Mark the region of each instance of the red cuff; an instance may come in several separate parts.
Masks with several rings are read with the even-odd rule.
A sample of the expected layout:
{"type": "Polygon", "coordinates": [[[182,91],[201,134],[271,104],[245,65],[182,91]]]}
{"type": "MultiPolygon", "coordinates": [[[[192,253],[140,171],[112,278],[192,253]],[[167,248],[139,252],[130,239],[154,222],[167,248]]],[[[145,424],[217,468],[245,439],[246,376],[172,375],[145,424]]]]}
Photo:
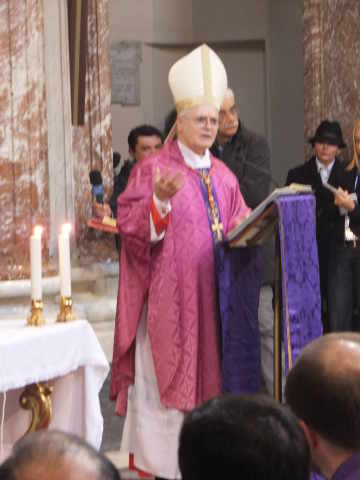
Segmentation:
{"type": "Polygon", "coordinates": [[[167,228],[169,221],[169,216],[170,218],[169,212],[163,219],[160,215],[154,203],[153,199],[152,199],[150,207],[150,211],[155,229],[156,233],[158,236],[167,228]]]}

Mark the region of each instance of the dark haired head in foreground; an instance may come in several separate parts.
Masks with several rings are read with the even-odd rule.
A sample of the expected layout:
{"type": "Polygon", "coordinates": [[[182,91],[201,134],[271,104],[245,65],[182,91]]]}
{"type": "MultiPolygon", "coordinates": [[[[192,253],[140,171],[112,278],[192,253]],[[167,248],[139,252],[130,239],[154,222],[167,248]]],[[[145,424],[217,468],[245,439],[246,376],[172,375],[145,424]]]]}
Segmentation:
{"type": "Polygon", "coordinates": [[[29,435],[19,441],[14,447],[12,454],[0,467],[0,480],[64,480],[121,480],[117,470],[107,458],[81,439],[73,435],[58,431],[41,431],[29,435]]]}
{"type": "Polygon", "coordinates": [[[332,478],[337,468],[345,468],[350,474],[340,478],[347,479],[360,478],[360,333],[344,332],[324,335],[308,345],[302,352],[288,376],[285,390],[286,400],[293,411],[301,420],[310,445],[314,466],[321,471],[326,478],[332,478]]]}
{"type": "Polygon", "coordinates": [[[303,432],[295,416],[285,407],[275,402],[272,398],[261,396],[236,396],[228,395],[211,400],[193,410],[185,419],[180,435],[179,454],[179,463],[183,480],[218,479],[228,479],[232,478],[258,480],[305,480],[309,478],[310,463],[308,446],[303,432]]]}

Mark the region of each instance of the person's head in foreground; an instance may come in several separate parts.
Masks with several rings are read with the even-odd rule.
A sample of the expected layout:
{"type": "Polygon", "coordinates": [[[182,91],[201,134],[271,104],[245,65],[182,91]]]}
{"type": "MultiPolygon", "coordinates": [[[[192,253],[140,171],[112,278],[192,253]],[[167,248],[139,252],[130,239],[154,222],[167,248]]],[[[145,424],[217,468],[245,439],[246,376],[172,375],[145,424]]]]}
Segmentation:
{"type": "Polygon", "coordinates": [[[73,435],[58,431],[39,431],[25,437],[15,444],[11,455],[0,467],[0,480],[116,480],[121,480],[117,470],[107,458],[81,439],[73,435]]]}
{"type": "Polygon", "coordinates": [[[301,421],[310,446],[314,468],[319,471],[327,478],[331,478],[338,469],[358,467],[358,476],[345,478],[360,478],[360,334],[347,332],[328,334],[321,337],[310,344],[304,349],[288,376],[285,391],[286,401],[301,421]]]}
{"type": "Polygon", "coordinates": [[[177,113],[177,137],[179,141],[198,155],[204,155],[206,149],[210,148],[217,136],[219,111],[227,86],[227,77],[223,63],[216,53],[206,45],[202,45],[194,50],[174,64],[171,68],[169,74],[169,85],[172,92],[177,113]]]}
{"type": "Polygon", "coordinates": [[[193,410],[185,419],[181,431],[179,445],[179,464],[183,480],[219,479],[284,480],[305,480],[309,479],[310,459],[309,449],[303,432],[296,418],[288,409],[269,397],[257,396],[226,395],[209,401],[193,410]]]}

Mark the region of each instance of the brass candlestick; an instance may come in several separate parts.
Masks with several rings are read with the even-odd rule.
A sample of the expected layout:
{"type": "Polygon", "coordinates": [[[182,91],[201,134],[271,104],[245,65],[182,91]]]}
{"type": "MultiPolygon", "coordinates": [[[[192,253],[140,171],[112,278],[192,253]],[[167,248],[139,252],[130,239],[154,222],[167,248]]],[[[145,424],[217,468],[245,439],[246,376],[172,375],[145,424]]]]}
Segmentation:
{"type": "Polygon", "coordinates": [[[60,307],[60,311],[58,315],[57,316],[57,322],[67,322],[75,320],[76,317],[72,311],[72,297],[61,296],[60,307]]]}
{"type": "Polygon", "coordinates": [[[42,312],[43,312],[43,301],[41,300],[36,300],[32,299],[31,302],[31,308],[30,315],[27,320],[27,325],[30,326],[42,326],[46,323],[45,322],[42,312]]]}

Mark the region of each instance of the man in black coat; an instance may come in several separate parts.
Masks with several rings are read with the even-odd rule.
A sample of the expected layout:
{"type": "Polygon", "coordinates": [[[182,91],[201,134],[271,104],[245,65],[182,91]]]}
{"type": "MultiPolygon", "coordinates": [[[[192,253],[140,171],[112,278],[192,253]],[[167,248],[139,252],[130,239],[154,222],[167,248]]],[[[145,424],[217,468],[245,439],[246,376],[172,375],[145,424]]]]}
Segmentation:
{"type": "Polygon", "coordinates": [[[270,171],[270,152],[266,139],[259,135],[246,129],[239,120],[233,90],[227,89],[219,114],[219,126],[216,140],[211,149],[212,154],[222,160],[237,177],[241,191],[246,203],[249,207],[254,208],[268,196],[271,176],[270,171]]]}
{"type": "Polygon", "coordinates": [[[131,171],[136,162],[140,162],[145,158],[157,152],[163,145],[163,135],[157,128],[151,125],[141,125],[134,128],[130,131],[128,136],[129,158],[123,165],[119,172],[114,172],[114,183],[114,187],[110,202],[111,209],[115,218],[117,213],[117,198],[126,188],[131,171]]]}
{"type": "Polygon", "coordinates": [[[340,224],[339,219],[340,215],[338,207],[334,203],[334,195],[324,186],[324,182],[336,187],[345,185],[345,172],[344,167],[340,160],[336,157],[340,150],[346,146],[344,142],[340,125],[337,121],[332,122],[325,120],[319,125],[314,136],[309,141],[312,145],[314,149],[314,156],[308,161],[301,165],[290,170],[287,177],[287,185],[294,183],[310,185],[315,193],[316,201],[316,232],[318,248],[320,277],[320,285],[322,301],[322,316],[325,332],[328,328],[326,317],[328,292],[328,274],[329,250],[331,238],[341,233],[337,231],[336,226],[340,224]]]}
{"type": "Polygon", "coordinates": [[[100,218],[113,215],[116,219],[117,211],[117,198],[125,189],[132,169],[136,162],[140,161],[156,152],[163,147],[163,135],[155,126],[145,124],[136,127],[131,130],[128,135],[129,157],[122,166],[120,162],[121,158],[119,152],[114,152],[113,157],[114,181],[114,188],[109,203],[94,203],[93,208],[93,213],[95,217],[100,218]]]}

